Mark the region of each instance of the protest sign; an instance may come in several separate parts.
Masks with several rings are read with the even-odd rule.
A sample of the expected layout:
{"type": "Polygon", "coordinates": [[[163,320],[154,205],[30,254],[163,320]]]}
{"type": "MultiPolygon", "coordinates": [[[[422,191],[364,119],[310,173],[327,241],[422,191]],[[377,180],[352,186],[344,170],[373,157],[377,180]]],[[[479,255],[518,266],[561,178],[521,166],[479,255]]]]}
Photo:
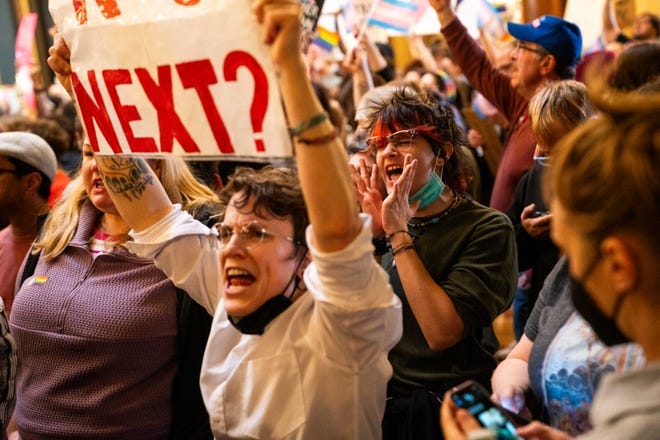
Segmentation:
{"type": "Polygon", "coordinates": [[[244,160],[263,160],[291,156],[291,147],[273,68],[267,48],[262,42],[262,29],[252,15],[249,2],[205,2],[198,0],[99,0],[87,2],[83,0],[50,0],[50,7],[55,23],[71,50],[72,82],[79,112],[93,149],[101,154],[130,154],[151,155],[174,154],[192,157],[225,157],[244,160]]]}

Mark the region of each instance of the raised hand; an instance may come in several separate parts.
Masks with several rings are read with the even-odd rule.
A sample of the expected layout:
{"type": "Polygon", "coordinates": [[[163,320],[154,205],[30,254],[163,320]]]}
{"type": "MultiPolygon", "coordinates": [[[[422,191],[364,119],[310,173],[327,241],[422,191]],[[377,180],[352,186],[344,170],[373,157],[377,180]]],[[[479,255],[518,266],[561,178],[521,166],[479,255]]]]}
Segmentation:
{"type": "Polygon", "coordinates": [[[252,10],[258,22],[264,25],[263,30],[263,42],[270,46],[270,52],[273,62],[277,65],[291,59],[291,55],[295,54],[297,59],[300,55],[300,22],[302,11],[302,7],[300,1],[290,0],[254,0],[252,4],[252,10]]]}
{"type": "Polygon", "coordinates": [[[382,209],[383,201],[381,193],[379,189],[378,180],[379,178],[377,165],[373,164],[370,169],[364,159],[359,159],[359,169],[353,166],[351,167],[352,173],[352,178],[357,190],[358,200],[360,204],[362,212],[372,215],[372,234],[377,237],[381,237],[385,234],[382,224],[382,209]]]}
{"type": "Polygon", "coordinates": [[[393,190],[383,202],[382,213],[382,220],[383,228],[386,233],[407,229],[407,223],[413,216],[417,210],[421,201],[418,200],[411,205],[408,201],[413,180],[416,170],[418,162],[410,154],[406,154],[404,161],[403,172],[397,181],[393,184],[393,190]]]}
{"type": "Polygon", "coordinates": [[[70,56],[71,56],[69,48],[60,33],[56,33],[54,36],[54,43],[49,49],[49,55],[47,62],[56,75],[59,81],[73,99],[73,94],[71,82],[71,69],[70,56]]]}
{"type": "Polygon", "coordinates": [[[455,19],[455,16],[451,8],[450,0],[429,0],[429,5],[436,11],[441,27],[449,23],[455,19]]]}

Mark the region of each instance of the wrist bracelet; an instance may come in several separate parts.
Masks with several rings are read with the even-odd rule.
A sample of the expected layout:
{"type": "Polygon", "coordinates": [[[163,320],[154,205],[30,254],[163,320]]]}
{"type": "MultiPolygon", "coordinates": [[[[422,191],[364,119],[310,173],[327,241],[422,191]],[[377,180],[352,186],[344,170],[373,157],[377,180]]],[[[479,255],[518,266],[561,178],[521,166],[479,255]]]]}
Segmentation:
{"type": "Polygon", "coordinates": [[[386,232],[385,237],[388,242],[391,240],[392,236],[393,237],[397,234],[402,233],[409,234],[407,235],[411,236],[410,232],[407,230],[398,230],[388,234],[386,232]]]}
{"type": "Polygon", "coordinates": [[[301,144],[308,145],[319,145],[326,144],[332,141],[338,137],[338,133],[337,129],[333,127],[332,133],[322,136],[315,138],[310,139],[295,137],[294,140],[301,144]]]}
{"type": "Polygon", "coordinates": [[[329,115],[324,111],[302,122],[295,127],[289,128],[289,132],[290,136],[295,137],[299,135],[306,130],[320,124],[324,121],[329,118],[329,115]]]}
{"type": "Polygon", "coordinates": [[[395,256],[400,253],[410,249],[414,249],[415,247],[414,243],[407,243],[398,247],[392,251],[392,255],[395,256]]]}

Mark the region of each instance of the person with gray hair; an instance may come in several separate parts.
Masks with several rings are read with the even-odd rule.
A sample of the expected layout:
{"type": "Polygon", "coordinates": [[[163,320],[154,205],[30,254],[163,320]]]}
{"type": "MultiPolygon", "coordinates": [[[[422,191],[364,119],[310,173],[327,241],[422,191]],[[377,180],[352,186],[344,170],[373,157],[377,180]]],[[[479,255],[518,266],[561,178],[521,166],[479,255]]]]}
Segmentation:
{"type": "Polygon", "coordinates": [[[495,68],[453,12],[450,0],[429,0],[430,5],[436,10],[441,27],[441,32],[454,56],[472,86],[484,95],[510,121],[510,129],[506,141],[506,146],[497,171],[489,206],[504,212],[509,208],[517,184],[523,174],[533,166],[534,143],[527,109],[529,100],[546,82],[573,78],[575,65],[581,55],[582,39],[578,26],[555,16],[545,15],[527,24],[508,23],[509,34],[517,39],[516,47],[510,55],[515,67],[509,75],[495,68]]]}

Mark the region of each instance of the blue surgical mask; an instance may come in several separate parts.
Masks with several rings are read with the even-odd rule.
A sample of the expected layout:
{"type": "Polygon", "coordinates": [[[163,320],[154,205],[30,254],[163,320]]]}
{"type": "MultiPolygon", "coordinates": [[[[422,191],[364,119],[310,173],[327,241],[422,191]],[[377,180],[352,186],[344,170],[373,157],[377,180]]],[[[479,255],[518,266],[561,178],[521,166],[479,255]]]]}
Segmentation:
{"type": "Polygon", "coordinates": [[[437,199],[445,188],[445,184],[442,180],[440,176],[433,172],[428,182],[419,190],[408,199],[409,204],[411,204],[418,200],[422,200],[419,206],[419,209],[423,209],[437,199]]]}

